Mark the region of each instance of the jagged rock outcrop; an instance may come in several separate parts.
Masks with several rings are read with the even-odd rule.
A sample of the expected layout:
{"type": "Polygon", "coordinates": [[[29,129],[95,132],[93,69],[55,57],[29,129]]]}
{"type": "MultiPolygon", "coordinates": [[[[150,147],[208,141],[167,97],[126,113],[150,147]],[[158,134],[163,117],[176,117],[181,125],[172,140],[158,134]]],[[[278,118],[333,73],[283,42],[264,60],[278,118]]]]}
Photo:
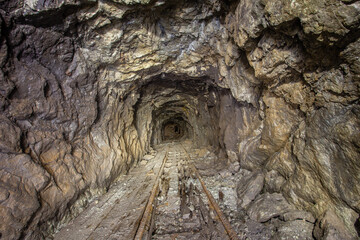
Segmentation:
{"type": "Polygon", "coordinates": [[[241,168],[265,171],[265,189],[282,193],[288,201],[313,214],[321,222],[317,236],[322,237],[329,220],[321,220],[325,212],[332,211],[344,223],[336,231],[346,231],[345,235],[355,237],[357,233],[354,225],[360,214],[360,150],[360,111],[359,107],[360,67],[360,1],[317,0],[303,1],[248,0],[232,1],[208,0],[204,1],[122,0],[13,0],[0,2],[0,152],[0,212],[3,220],[0,224],[0,235],[5,239],[39,239],[60,222],[69,219],[93,196],[104,191],[120,174],[124,173],[146,153],[154,142],[153,135],[163,122],[176,115],[184,120],[198,143],[211,145],[240,163],[241,168]],[[172,81],[173,85],[152,96],[145,93],[146,86],[161,81],[172,81]],[[198,103],[196,94],[186,94],[187,89],[201,89],[198,103]],[[188,86],[176,89],[180,82],[188,86]],[[161,115],[161,107],[170,114],[161,115]],[[278,179],[272,181],[269,172],[278,179]],[[165,99],[175,93],[178,97],[165,99]]]}

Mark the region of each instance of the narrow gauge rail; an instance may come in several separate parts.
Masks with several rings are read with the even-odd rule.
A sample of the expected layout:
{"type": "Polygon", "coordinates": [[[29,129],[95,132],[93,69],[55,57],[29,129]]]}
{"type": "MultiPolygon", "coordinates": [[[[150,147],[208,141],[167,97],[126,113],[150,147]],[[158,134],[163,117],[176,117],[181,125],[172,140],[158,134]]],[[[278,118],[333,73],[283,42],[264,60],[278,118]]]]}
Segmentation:
{"type": "MultiPolygon", "coordinates": [[[[160,170],[158,174],[150,196],[148,200],[144,211],[141,219],[138,226],[134,240],[138,240],[151,239],[151,236],[154,229],[154,217],[157,204],[157,199],[156,199],[159,194],[159,188],[161,177],[164,171],[164,167],[168,158],[169,151],[165,156],[160,170]]],[[[200,183],[203,191],[207,197],[209,202],[210,208],[214,209],[216,213],[218,218],[226,231],[227,235],[230,240],[240,240],[237,234],[232,228],[229,222],[223,213],[212,195],[207,189],[204,182],[195,166],[191,161],[190,155],[182,145],[183,150],[187,157],[187,164],[193,172],[200,183]]]]}

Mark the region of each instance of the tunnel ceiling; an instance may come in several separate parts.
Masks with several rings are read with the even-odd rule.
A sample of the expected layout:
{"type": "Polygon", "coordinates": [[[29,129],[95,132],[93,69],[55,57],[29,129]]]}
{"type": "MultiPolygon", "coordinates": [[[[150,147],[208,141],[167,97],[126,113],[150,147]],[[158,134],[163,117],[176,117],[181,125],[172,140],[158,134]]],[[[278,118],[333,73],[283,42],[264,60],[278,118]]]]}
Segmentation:
{"type": "Polygon", "coordinates": [[[12,0],[0,2],[0,213],[1,217],[0,234],[4,239],[39,239],[52,235],[59,225],[75,216],[89,200],[105,192],[120,174],[124,174],[161,140],[162,123],[175,119],[182,118],[188,132],[187,137],[197,146],[210,146],[231,162],[238,162],[242,169],[261,171],[266,175],[265,186],[284,195],[287,200],[299,208],[308,210],[320,221],[325,213],[331,211],[345,224],[343,229],[353,236],[357,235],[354,223],[360,212],[360,150],[359,90],[360,74],[360,42],[359,37],[360,1],[316,0],[303,1],[253,0],[230,1],[212,0],[201,1],[119,0],[12,0]],[[283,184],[272,188],[274,182],[283,184]]]}

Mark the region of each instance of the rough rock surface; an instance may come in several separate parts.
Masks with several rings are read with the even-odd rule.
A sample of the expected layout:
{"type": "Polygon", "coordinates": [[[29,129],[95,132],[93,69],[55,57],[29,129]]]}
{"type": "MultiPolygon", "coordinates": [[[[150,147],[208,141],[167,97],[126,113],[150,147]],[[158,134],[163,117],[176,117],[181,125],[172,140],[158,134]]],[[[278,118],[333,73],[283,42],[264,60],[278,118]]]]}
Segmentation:
{"type": "Polygon", "coordinates": [[[298,239],[309,240],[313,239],[312,234],[313,228],[313,224],[305,221],[295,220],[294,221],[290,221],[283,224],[277,231],[277,233],[270,239],[279,240],[285,240],[298,239]]]}
{"type": "Polygon", "coordinates": [[[239,207],[244,208],[246,208],[256,197],[261,191],[263,187],[264,183],[264,174],[261,172],[255,172],[251,175],[247,177],[249,178],[245,179],[240,179],[238,188],[237,189],[237,195],[239,203],[239,207]]]}
{"type": "Polygon", "coordinates": [[[344,240],[348,239],[352,239],[354,238],[350,235],[349,235],[346,229],[346,227],[336,215],[333,211],[329,210],[328,210],[319,221],[318,221],[314,230],[314,236],[318,239],[330,240],[331,239],[337,240],[338,239],[344,239],[344,240]]]}
{"type": "Polygon", "coordinates": [[[259,222],[265,222],[271,219],[272,218],[281,216],[283,214],[292,210],[292,206],[288,203],[282,195],[278,193],[268,194],[270,193],[266,193],[262,195],[261,195],[256,199],[254,201],[251,205],[247,210],[247,213],[252,220],[259,222]]]}
{"type": "MultiPolygon", "coordinates": [[[[125,173],[150,150],[151,145],[161,142],[161,129],[166,122],[175,121],[186,131],[185,138],[194,140],[194,145],[209,145],[217,149],[219,154],[239,163],[243,169],[273,173],[265,177],[264,190],[281,194],[296,207],[310,212],[320,221],[325,212],[332,211],[340,223],[345,236],[356,238],[359,230],[354,227],[360,212],[360,108],[359,104],[360,88],[360,1],[312,0],[305,1],[251,0],[231,1],[209,0],[204,1],[120,0],[12,0],[0,2],[0,215],[5,219],[0,222],[0,235],[5,239],[39,239],[50,235],[57,225],[67,221],[79,212],[90,198],[105,191],[121,174],[125,173]]],[[[325,222],[319,225],[321,237],[332,231],[325,222]]]]}
{"type": "Polygon", "coordinates": [[[303,211],[297,210],[293,211],[291,211],[283,214],[282,217],[283,220],[286,221],[303,220],[304,220],[311,223],[315,223],[315,219],[312,215],[311,213],[303,211]]]}

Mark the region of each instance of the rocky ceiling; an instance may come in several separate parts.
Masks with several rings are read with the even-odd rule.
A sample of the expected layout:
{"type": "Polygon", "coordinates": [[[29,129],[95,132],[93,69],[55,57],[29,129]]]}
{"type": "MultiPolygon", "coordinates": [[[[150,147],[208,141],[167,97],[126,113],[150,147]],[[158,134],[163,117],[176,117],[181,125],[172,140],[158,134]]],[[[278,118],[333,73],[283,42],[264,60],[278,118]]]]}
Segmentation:
{"type": "Polygon", "coordinates": [[[273,171],[284,180],[279,189],[291,203],[313,213],[319,220],[326,211],[335,212],[351,235],[357,236],[354,224],[360,213],[360,109],[359,105],[360,67],[360,2],[355,0],[296,0],[290,1],[268,0],[206,0],[202,1],[124,0],[1,0],[0,5],[1,40],[0,45],[0,197],[0,236],[5,239],[40,239],[61,222],[74,216],[94,196],[103,193],[120,174],[125,172],[156,144],[162,141],[162,127],[168,121],[178,121],[186,133],[185,137],[191,139],[198,145],[210,145],[248,170],[273,171]]]}

